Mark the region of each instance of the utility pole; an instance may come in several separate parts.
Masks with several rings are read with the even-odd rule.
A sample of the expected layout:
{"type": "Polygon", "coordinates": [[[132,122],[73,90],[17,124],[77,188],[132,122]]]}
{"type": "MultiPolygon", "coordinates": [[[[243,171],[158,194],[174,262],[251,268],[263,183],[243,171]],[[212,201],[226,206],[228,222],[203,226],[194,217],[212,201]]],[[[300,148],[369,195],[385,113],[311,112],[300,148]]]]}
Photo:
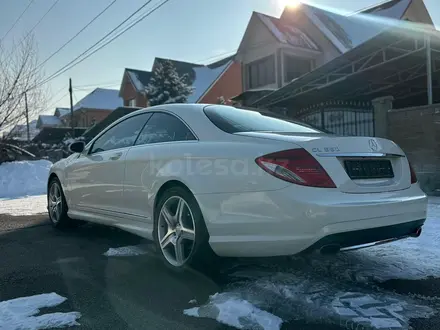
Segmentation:
{"type": "Polygon", "coordinates": [[[432,105],[433,103],[433,95],[432,74],[432,68],[431,47],[431,38],[429,34],[428,33],[425,37],[426,43],[426,57],[427,77],[427,81],[428,105],[432,105]]]}
{"type": "Polygon", "coordinates": [[[70,101],[70,105],[71,123],[71,130],[72,138],[75,138],[74,119],[73,116],[73,104],[72,87],[72,81],[70,77],[69,79],[69,87],[70,101]]]}
{"type": "Polygon", "coordinates": [[[26,117],[27,133],[27,140],[29,143],[30,139],[30,135],[29,118],[28,107],[27,96],[27,92],[24,93],[25,103],[25,109],[26,117]]]}

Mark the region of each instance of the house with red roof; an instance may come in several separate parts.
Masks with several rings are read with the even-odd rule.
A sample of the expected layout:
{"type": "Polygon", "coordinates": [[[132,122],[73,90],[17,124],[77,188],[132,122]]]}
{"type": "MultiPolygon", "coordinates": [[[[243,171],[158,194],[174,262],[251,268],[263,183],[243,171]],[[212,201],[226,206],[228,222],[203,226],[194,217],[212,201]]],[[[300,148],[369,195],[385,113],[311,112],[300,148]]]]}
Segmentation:
{"type": "Polygon", "coordinates": [[[241,64],[234,60],[234,56],[230,56],[207,65],[161,58],[155,58],[151,71],[144,71],[126,68],[123,75],[119,92],[119,96],[123,99],[124,106],[140,107],[144,107],[148,106],[148,98],[146,90],[155,67],[163,61],[168,60],[172,62],[179,76],[187,75],[189,84],[193,87],[193,93],[188,98],[187,103],[218,103],[220,98],[227,100],[236,95],[242,93],[241,78],[241,64]]]}

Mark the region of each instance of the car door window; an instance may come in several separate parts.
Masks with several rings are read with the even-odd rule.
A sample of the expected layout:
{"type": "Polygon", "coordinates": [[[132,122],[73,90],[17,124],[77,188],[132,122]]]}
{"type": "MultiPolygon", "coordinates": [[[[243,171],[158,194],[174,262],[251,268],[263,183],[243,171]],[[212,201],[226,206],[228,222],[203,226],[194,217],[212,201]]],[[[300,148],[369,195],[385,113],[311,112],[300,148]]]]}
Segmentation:
{"type": "Polygon", "coordinates": [[[137,145],[175,141],[179,141],[196,140],[196,139],[189,129],[181,120],[174,116],[166,113],[157,112],[153,114],[145,126],[142,130],[136,143],[137,145]]]}
{"type": "Polygon", "coordinates": [[[139,133],[147,120],[151,117],[151,113],[146,113],[131,117],[119,123],[115,126],[111,128],[104,133],[94,142],[90,154],[111,150],[128,147],[133,145],[139,133]]]}

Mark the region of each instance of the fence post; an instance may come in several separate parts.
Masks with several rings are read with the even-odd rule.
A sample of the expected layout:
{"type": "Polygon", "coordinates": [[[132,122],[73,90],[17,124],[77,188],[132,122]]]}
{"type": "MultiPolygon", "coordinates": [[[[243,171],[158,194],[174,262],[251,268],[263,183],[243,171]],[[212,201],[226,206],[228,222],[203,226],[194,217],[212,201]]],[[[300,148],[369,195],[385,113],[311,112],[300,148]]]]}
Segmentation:
{"type": "Polygon", "coordinates": [[[383,96],[385,97],[380,97],[372,100],[373,109],[374,127],[374,134],[376,137],[387,138],[388,136],[388,111],[392,109],[393,100],[394,100],[393,96],[383,96]]]}

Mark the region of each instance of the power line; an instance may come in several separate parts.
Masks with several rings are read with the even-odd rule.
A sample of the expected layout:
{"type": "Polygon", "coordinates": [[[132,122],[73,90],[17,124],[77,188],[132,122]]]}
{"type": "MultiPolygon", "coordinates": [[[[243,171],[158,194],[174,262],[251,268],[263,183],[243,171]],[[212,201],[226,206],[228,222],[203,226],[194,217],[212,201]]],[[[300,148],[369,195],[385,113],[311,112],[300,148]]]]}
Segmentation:
{"type": "Polygon", "coordinates": [[[79,55],[74,59],[58,70],[47,78],[43,83],[44,84],[58,76],[58,75],[62,73],[61,71],[63,70],[89,51],[105,39],[110,35],[116,30],[124,24],[140,11],[148,5],[153,0],[149,0],[136,10],[119,24],[113,29],[109,32],[106,35],[96,42],[82,53],[79,55]]]}
{"type": "Polygon", "coordinates": [[[0,43],[4,38],[8,37],[7,36],[12,30],[15,27],[18,22],[26,12],[28,10],[31,5],[35,0],[30,0],[28,4],[24,10],[21,13],[15,21],[10,28],[3,36],[0,40],[0,43]]]}
{"type": "Polygon", "coordinates": [[[60,0],[55,0],[53,4],[51,6],[39,20],[28,32],[24,38],[22,39],[18,45],[14,47],[9,55],[8,61],[10,60],[12,56],[15,51],[30,35],[35,29],[44,19],[56,5],[60,0]]]}
{"type": "Polygon", "coordinates": [[[51,7],[50,7],[40,19],[31,29],[27,34],[25,37],[22,41],[28,38],[28,37],[35,29],[44,19],[51,11],[56,5],[60,0],[55,0],[51,7]]]}
{"type": "Polygon", "coordinates": [[[52,108],[54,106],[69,94],[69,92],[67,92],[60,97],[60,98],[55,101],[50,104],[52,105],[46,106],[48,107],[44,110],[40,112],[44,112],[50,110],[50,108],[52,108]]]}
{"type": "Polygon", "coordinates": [[[114,5],[117,0],[114,0],[108,5],[81,29],[72,37],[66,42],[57,50],[53,53],[41,63],[38,65],[36,69],[40,68],[42,66],[54,56],[62,50],[80,34],[85,30],[96,20],[103,14],[112,6],[114,5]]]}
{"type": "Polygon", "coordinates": [[[76,89],[80,89],[90,87],[98,87],[104,85],[119,85],[121,83],[120,80],[116,80],[118,81],[110,81],[106,82],[98,83],[84,85],[80,85],[73,87],[76,89]]]}
{"type": "Polygon", "coordinates": [[[99,47],[83,58],[74,64],[70,65],[86,53],[111,34],[132,17],[138,12],[153,0],[149,0],[142,6],[121,23],[115,28],[93,45],[62,68],[53,74],[48,78],[41,83],[44,84],[53,79],[77,65],[85,60],[110,43],[129,30],[167,3],[171,0],[164,1],[153,9],[139,18],[137,20],[111,39],[107,41],[99,47]]]}

